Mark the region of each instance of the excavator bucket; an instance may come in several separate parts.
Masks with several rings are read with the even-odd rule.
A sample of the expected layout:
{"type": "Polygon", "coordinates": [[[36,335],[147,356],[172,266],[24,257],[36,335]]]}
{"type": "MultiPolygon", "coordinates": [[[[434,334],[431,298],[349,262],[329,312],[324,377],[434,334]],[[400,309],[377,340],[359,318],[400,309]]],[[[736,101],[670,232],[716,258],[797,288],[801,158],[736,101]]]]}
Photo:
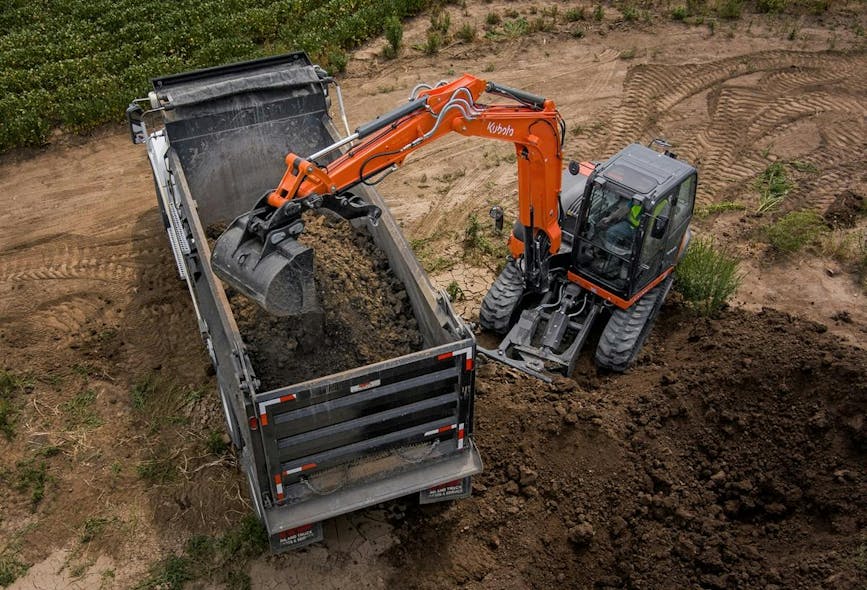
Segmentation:
{"type": "Polygon", "coordinates": [[[217,240],[214,247],[211,261],[213,269],[218,276],[255,301],[270,314],[278,316],[296,316],[319,310],[314,279],[314,256],[313,249],[300,243],[292,237],[286,237],[274,243],[263,244],[262,240],[246,231],[251,213],[237,218],[217,240]]]}
{"type": "Polygon", "coordinates": [[[305,53],[291,54],[159,78],[153,81],[155,90],[150,97],[152,107],[164,109],[165,132],[182,165],[175,180],[187,184],[191,194],[209,194],[209,207],[200,211],[200,218],[206,229],[229,226],[213,246],[212,267],[220,278],[256,301],[270,313],[282,316],[303,314],[318,309],[314,279],[313,250],[295,240],[298,232],[277,231],[265,234],[249,231],[251,210],[259,197],[275,187],[285,171],[286,153],[313,153],[333,142],[328,114],[328,74],[311,64],[305,53]],[[214,165],[220,162],[231,162],[230,166],[214,165]]]}

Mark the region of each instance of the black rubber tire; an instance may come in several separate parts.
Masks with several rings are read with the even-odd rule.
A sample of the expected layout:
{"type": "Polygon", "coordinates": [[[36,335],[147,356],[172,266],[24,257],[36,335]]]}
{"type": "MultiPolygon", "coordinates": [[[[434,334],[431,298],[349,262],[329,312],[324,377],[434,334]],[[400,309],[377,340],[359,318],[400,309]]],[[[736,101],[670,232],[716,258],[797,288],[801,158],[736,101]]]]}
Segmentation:
{"type": "Polygon", "coordinates": [[[524,281],[523,276],[514,259],[510,259],[485,296],[481,304],[479,317],[481,326],[486,330],[502,335],[507,333],[511,327],[513,317],[523,295],[524,287],[524,281]]]}
{"type": "Polygon", "coordinates": [[[617,372],[625,372],[635,361],[649,334],[673,282],[673,277],[669,276],[658,285],[649,291],[631,307],[625,310],[617,308],[612,313],[600,337],[595,356],[595,361],[598,367],[617,372]]]}

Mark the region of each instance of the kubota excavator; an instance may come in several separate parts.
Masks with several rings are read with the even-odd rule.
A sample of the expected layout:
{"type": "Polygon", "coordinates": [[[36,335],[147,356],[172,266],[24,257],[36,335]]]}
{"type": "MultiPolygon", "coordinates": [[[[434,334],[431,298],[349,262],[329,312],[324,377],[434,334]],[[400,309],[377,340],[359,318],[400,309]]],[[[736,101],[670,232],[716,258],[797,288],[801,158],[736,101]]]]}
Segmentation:
{"type": "MultiPolygon", "coordinates": [[[[480,351],[495,359],[547,380],[555,373],[570,373],[595,321],[607,317],[595,354],[597,366],[623,372],[633,363],[672,284],[674,267],[687,248],[696,186],[696,169],[676,158],[663,141],[656,141],[662,152],[633,143],[603,163],[562,161],[565,125],[552,100],[466,75],[452,82],[417,86],[406,104],[356,129],[353,134],[305,158],[291,152],[286,158],[287,169],[277,188],[264,194],[251,211],[237,218],[217,241],[211,260],[216,273],[271,313],[286,316],[302,314],[317,307],[312,250],[296,241],[305,226],[301,215],[308,209],[327,208],[348,219],[367,215],[376,220],[381,211],[352,193],[353,186],[375,182],[404,162],[408,154],[452,132],[514,143],[517,159],[518,217],[509,240],[510,259],[484,298],[479,315],[482,328],[506,336],[496,349],[480,351]],[[510,103],[485,104],[478,102],[484,93],[508,98],[510,103]]],[[[495,207],[491,215],[501,217],[503,212],[495,207]]]]}

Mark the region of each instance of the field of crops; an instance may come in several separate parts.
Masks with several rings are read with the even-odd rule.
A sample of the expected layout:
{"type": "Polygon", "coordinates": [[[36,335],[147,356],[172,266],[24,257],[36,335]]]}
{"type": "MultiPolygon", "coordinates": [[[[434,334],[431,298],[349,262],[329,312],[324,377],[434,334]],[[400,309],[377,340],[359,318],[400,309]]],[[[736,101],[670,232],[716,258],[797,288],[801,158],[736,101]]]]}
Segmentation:
{"type": "Polygon", "coordinates": [[[14,147],[42,145],[54,127],[75,132],[87,130],[107,121],[120,119],[129,100],[145,94],[151,77],[299,49],[307,50],[316,62],[338,70],[345,66],[345,51],[382,32],[384,20],[391,15],[403,17],[418,13],[431,3],[427,0],[219,0],[158,2],[154,0],[6,0],[0,15],[0,153],[14,147]]]}

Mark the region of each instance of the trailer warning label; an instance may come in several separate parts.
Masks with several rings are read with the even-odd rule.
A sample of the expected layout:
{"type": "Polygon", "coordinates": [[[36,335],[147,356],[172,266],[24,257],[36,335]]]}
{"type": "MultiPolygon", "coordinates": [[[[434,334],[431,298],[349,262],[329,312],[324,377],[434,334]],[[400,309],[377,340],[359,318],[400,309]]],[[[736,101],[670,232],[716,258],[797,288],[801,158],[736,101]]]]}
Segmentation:
{"type": "Polygon", "coordinates": [[[467,478],[451,481],[420,492],[420,496],[419,500],[422,504],[454,499],[464,498],[469,496],[471,491],[471,478],[467,478]]]}
{"type": "Polygon", "coordinates": [[[323,536],[321,523],[315,523],[297,527],[280,532],[272,536],[272,543],[276,540],[277,549],[283,549],[300,546],[315,542],[321,540],[323,536]]]}

